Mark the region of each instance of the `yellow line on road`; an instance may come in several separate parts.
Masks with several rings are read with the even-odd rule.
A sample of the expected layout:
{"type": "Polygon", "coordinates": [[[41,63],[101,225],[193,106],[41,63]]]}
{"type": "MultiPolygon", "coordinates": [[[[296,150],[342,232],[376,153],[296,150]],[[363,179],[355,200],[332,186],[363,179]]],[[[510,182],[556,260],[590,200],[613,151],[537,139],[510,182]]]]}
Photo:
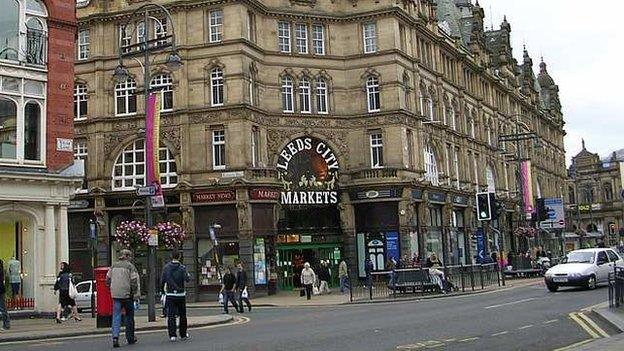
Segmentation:
{"type": "Polygon", "coordinates": [[[554,351],[565,351],[572,350],[578,347],[586,344],[595,340],[592,337],[591,339],[587,339],[570,345],[560,348],[553,350],[554,351]]]}
{"type": "Polygon", "coordinates": [[[606,338],[610,337],[608,333],[607,333],[601,328],[592,320],[583,313],[579,313],[578,316],[582,318],[587,323],[596,331],[603,337],[606,338]]]}
{"type": "Polygon", "coordinates": [[[593,339],[597,339],[601,337],[600,336],[580,319],[578,316],[578,313],[574,312],[570,313],[569,312],[569,317],[585,330],[593,339]]]}
{"type": "Polygon", "coordinates": [[[496,333],[495,333],[490,336],[496,337],[494,336],[499,336],[504,335],[509,333],[509,331],[504,331],[496,333]]]}

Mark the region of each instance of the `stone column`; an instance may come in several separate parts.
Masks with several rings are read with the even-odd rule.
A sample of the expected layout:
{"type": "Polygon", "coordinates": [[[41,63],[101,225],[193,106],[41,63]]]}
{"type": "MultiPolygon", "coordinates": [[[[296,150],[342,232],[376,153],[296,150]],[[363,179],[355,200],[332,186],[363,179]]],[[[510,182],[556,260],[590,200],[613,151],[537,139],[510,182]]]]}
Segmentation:
{"type": "Polygon", "coordinates": [[[54,205],[47,204],[45,210],[45,237],[44,258],[44,276],[49,279],[53,279],[55,277],[58,264],[56,254],[57,245],[55,229],[56,229],[54,205]]]}
{"type": "Polygon", "coordinates": [[[247,272],[247,278],[248,290],[251,295],[255,292],[255,284],[253,254],[253,244],[254,238],[252,228],[252,215],[251,206],[249,206],[249,199],[248,192],[246,187],[237,188],[237,200],[238,230],[239,252],[239,258],[243,261],[245,271],[247,272]]]}
{"type": "Polygon", "coordinates": [[[401,261],[405,256],[409,256],[411,251],[411,243],[410,238],[411,222],[413,214],[413,208],[410,202],[411,192],[409,188],[405,188],[403,192],[403,196],[401,200],[398,205],[399,217],[399,225],[400,257],[401,261]]]}
{"type": "Polygon", "coordinates": [[[343,192],[340,197],[340,203],[337,205],[340,212],[340,225],[342,230],[343,240],[343,250],[341,259],[344,259],[348,267],[349,275],[354,282],[356,282],[358,278],[358,268],[356,240],[355,215],[354,205],[350,202],[350,198],[348,192],[343,192]]]}
{"type": "Polygon", "coordinates": [[[57,235],[58,244],[57,247],[57,256],[60,261],[69,262],[69,249],[68,226],[68,206],[64,204],[60,206],[59,213],[58,221],[59,223],[57,235]]]}

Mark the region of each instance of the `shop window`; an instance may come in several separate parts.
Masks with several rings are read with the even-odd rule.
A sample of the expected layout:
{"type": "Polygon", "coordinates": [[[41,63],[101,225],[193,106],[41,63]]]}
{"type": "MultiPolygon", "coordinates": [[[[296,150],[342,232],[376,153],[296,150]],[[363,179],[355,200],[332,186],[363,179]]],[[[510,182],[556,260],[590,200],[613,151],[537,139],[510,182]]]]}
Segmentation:
{"type": "Polygon", "coordinates": [[[197,244],[198,262],[200,266],[198,268],[199,286],[220,285],[221,281],[220,277],[225,273],[225,267],[233,268],[239,260],[239,244],[235,241],[220,241],[217,247],[211,239],[198,239],[197,244]]]}
{"type": "Polygon", "coordinates": [[[367,242],[367,248],[368,258],[372,261],[373,265],[373,270],[383,270],[385,267],[385,250],[383,241],[376,239],[367,242]]]}

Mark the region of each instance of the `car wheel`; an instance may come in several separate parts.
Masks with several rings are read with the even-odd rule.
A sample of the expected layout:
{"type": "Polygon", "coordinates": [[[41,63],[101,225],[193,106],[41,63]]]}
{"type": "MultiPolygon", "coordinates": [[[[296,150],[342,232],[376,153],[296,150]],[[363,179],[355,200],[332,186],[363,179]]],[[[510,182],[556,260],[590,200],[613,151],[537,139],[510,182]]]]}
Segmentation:
{"type": "Polygon", "coordinates": [[[547,289],[552,292],[556,292],[558,290],[559,286],[555,284],[547,284],[547,289]]]}
{"type": "Polygon", "coordinates": [[[589,279],[588,278],[587,287],[590,290],[592,290],[596,288],[596,279],[594,275],[591,275],[589,279]]]}

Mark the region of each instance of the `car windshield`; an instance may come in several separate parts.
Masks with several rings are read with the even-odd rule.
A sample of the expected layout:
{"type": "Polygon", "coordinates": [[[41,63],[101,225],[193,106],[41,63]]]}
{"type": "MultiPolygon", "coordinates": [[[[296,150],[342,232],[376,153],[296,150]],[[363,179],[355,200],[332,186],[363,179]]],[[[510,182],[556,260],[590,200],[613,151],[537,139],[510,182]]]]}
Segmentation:
{"type": "Polygon", "coordinates": [[[566,258],[565,263],[594,263],[594,253],[592,252],[572,252],[568,254],[566,258]]]}

